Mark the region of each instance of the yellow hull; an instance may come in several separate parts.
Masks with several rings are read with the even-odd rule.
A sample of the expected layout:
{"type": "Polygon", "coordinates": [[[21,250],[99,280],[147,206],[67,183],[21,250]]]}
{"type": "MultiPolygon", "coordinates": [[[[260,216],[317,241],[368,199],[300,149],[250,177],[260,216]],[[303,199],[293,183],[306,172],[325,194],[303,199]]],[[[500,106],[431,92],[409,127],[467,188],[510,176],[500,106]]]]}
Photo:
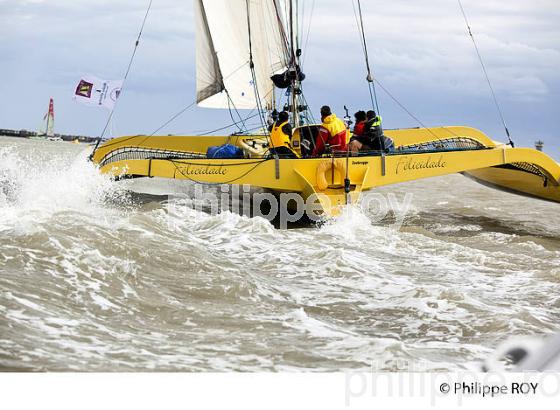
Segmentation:
{"type": "Polygon", "coordinates": [[[555,182],[551,181],[539,174],[538,170],[529,170],[507,164],[509,165],[473,170],[463,174],[484,185],[515,194],[556,202],[560,202],[560,192],[555,182]]]}
{"type": "MultiPolygon", "coordinates": [[[[278,192],[296,192],[306,199],[315,194],[323,210],[328,214],[335,213],[338,206],[358,201],[362,192],[376,187],[461,172],[483,183],[514,192],[560,203],[560,165],[542,152],[526,148],[514,148],[494,142],[480,131],[466,127],[443,127],[428,129],[409,129],[385,131],[393,139],[398,150],[394,153],[379,155],[334,158],[278,159],[261,157],[253,151],[245,153],[251,158],[237,159],[208,159],[203,157],[208,147],[228,143],[247,148],[247,140],[259,137],[237,136],[227,137],[147,136],[122,137],[106,142],[95,153],[93,159],[100,167],[102,172],[118,177],[159,177],[188,180],[200,183],[249,185],[268,189],[278,192]],[[346,195],[343,182],[347,173],[350,183],[350,194],[346,195]]],[[[299,138],[298,129],[293,138],[299,138]]]]}

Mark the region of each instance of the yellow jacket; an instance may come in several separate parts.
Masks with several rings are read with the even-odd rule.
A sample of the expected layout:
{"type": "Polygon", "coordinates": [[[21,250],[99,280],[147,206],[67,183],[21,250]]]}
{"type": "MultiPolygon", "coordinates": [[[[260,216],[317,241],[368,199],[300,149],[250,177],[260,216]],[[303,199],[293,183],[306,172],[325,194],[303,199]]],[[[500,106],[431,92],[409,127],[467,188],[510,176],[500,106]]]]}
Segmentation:
{"type": "Polygon", "coordinates": [[[279,147],[284,146],[291,147],[290,142],[290,136],[283,132],[283,127],[289,122],[287,121],[279,125],[276,123],[272,129],[270,136],[273,147],[279,147]]]}
{"type": "Polygon", "coordinates": [[[328,144],[334,147],[338,151],[345,151],[350,134],[343,121],[337,118],[335,114],[332,114],[323,118],[323,121],[317,137],[315,147],[311,156],[318,156],[323,154],[325,150],[325,144],[328,144]]]}
{"type": "Polygon", "coordinates": [[[341,119],[337,118],[335,114],[331,114],[323,119],[322,125],[329,133],[329,137],[334,137],[338,134],[342,132],[346,132],[346,127],[344,123],[341,119]]]}

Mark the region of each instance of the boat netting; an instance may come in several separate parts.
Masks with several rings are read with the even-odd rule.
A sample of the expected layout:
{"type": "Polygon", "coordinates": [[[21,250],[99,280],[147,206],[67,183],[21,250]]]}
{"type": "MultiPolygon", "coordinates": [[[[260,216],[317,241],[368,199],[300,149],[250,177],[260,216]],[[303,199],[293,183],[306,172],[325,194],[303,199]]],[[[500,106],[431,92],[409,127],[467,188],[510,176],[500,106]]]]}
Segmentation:
{"type": "MultiPolygon", "coordinates": [[[[454,138],[441,139],[406,145],[400,145],[391,151],[361,151],[356,155],[361,156],[376,156],[384,153],[387,155],[397,155],[421,153],[458,151],[475,150],[487,149],[488,148],[477,140],[466,137],[452,137],[454,138]]],[[[345,152],[339,151],[341,152],[336,152],[334,156],[346,156],[345,152]]]]}
{"type": "Polygon", "coordinates": [[[164,150],[160,149],[136,147],[124,147],[115,150],[107,154],[100,163],[101,167],[114,162],[129,160],[163,159],[202,159],[206,158],[206,154],[198,152],[164,150]]]}
{"type": "Polygon", "coordinates": [[[450,150],[482,149],[486,147],[478,141],[471,138],[463,137],[453,137],[455,138],[442,139],[415,144],[399,146],[397,151],[427,151],[450,150]]]}
{"type": "Polygon", "coordinates": [[[507,166],[515,168],[519,170],[533,174],[543,178],[546,178],[546,176],[539,167],[538,167],[533,164],[528,163],[524,162],[517,162],[513,163],[503,165],[507,168],[507,166]]]}

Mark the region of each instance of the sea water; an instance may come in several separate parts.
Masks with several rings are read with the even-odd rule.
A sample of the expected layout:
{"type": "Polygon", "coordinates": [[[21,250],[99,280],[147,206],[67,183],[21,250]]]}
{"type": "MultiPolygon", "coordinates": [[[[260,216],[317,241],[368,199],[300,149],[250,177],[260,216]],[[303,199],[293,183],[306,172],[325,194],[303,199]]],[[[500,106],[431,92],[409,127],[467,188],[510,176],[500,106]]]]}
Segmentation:
{"type": "Polygon", "coordinates": [[[184,198],[140,195],[102,175],[87,159],[91,148],[84,145],[0,137],[0,369],[24,371],[276,371],[291,370],[336,371],[352,369],[397,370],[444,370],[477,369],[500,342],[516,336],[549,334],[560,329],[560,230],[559,205],[490,190],[458,174],[379,189],[369,195],[392,195],[402,202],[411,199],[401,226],[393,218],[380,219],[373,211],[355,208],[324,224],[303,224],[292,229],[278,229],[262,217],[251,218],[227,211],[215,214],[183,206],[184,198]]]}

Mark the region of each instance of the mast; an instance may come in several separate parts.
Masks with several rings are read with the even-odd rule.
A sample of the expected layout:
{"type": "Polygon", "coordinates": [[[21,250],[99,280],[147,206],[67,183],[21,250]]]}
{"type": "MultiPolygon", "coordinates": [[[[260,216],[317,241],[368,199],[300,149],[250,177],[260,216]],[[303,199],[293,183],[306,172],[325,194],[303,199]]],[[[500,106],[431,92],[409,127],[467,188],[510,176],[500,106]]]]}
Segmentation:
{"type": "Polygon", "coordinates": [[[299,4],[298,0],[294,0],[290,0],[289,7],[290,53],[290,64],[288,69],[291,82],[291,110],[293,118],[293,123],[294,127],[300,126],[299,112],[301,88],[300,73],[300,61],[301,51],[299,47],[298,24],[298,20],[299,4]],[[294,6],[294,1],[295,1],[295,9],[294,6]]]}
{"type": "MultiPolygon", "coordinates": [[[[289,7],[289,19],[290,41],[290,65],[289,70],[294,69],[295,61],[294,38],[294,27],[293,0],[290,0],[289,7]]],[[[297,103],[296,90],[296,80],[295,76],[291,76],[291,86],[292,90],[291,97],[291,107],[293,123],[294,127],[297,127],[297,111],[296,107],[297,103]]]]}

